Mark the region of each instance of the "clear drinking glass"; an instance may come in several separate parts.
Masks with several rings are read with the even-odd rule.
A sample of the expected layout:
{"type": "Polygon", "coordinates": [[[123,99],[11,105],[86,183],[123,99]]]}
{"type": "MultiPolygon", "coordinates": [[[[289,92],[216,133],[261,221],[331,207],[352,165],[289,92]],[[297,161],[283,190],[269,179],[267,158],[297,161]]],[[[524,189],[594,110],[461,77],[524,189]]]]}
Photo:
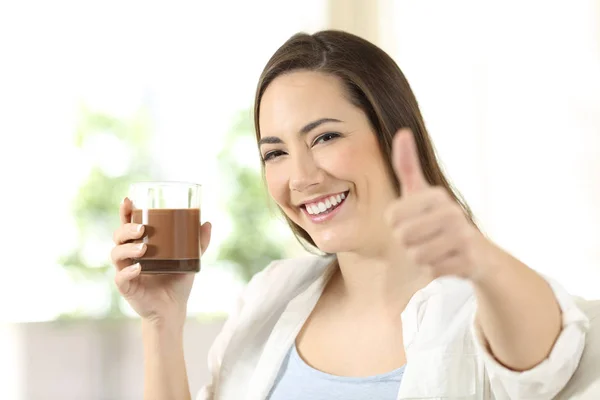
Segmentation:
{"type": "Polygon", "coordinates": [[[146,243],[147,251],[141,258],[133,261],[141,263],[141,273],[194,273],[200,271],[200,257],[201,185],[192,183],[178,182],[141,182],[130,185],[130,198],[133,204],[131,222],[145,225],[145,235],[134,243],[146,243]]]}

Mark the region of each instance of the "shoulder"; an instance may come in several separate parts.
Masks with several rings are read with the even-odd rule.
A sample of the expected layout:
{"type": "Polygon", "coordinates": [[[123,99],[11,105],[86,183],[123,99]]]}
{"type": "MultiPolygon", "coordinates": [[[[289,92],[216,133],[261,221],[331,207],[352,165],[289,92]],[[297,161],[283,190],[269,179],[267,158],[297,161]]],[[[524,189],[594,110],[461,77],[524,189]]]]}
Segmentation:
{"type": "Polygon", "coordinates": [[[334,256],[328,256],[306,255],[306,256],[277,260],[273,261],[266,267],[252,278],[246,289],[246,298],[251,299],[258,295],[263,296],[268,293],[270,297],[277,297],[287,294],[291,295],[296,294],[305,288],[324,274],[326,269],[334,259],[334,256]]]}

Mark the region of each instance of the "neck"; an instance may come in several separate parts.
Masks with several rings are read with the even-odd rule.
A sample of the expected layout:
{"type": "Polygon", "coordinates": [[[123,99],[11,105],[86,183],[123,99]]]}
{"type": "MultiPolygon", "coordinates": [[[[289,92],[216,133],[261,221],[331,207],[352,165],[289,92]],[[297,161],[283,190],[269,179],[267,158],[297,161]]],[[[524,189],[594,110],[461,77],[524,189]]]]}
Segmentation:
{"type": "Polygon", "coordinates": [[[419,290],[427,285],[433,279],[427,274],[425,269],[414,266],[403,255],[391,258],[386,256],[374,256],[353,252],[337,253],[339,269],[332,278],[332,289],[340,300],[349,305],[374,309],[383,308],[403,311],[412,296],[419,290]]]}

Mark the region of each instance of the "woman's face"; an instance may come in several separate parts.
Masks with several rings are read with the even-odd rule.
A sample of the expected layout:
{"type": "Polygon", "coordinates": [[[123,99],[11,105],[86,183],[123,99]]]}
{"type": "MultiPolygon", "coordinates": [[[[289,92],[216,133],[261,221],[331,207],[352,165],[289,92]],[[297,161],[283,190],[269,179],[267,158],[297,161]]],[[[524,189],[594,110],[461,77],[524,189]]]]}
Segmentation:
{"type": "Polygon", "coordinates": [[[311,71],[296,71],[276,78],[265,90],[260,106],[260,151],[265,163],[266,179],[269,193],[289,218],[305,230],[321,250],[330,253],[377,250],[383,243],[382,239],[388,235],[384,229],[383,214],[388,204],[395,196],[395,190],[380,150],[376,136],[365,113],[347,99],[341,80],[335,76],[311,71]]]}

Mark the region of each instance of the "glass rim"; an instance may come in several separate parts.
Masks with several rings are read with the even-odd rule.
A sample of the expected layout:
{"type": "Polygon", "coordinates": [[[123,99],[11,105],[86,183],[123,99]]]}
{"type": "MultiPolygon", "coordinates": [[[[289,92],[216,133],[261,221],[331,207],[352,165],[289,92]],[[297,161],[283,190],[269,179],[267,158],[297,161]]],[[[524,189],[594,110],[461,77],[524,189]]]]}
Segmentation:
{"type": "Polygon", "coordinates": [[[197,188],[202,187],[202,184],[186,181],[141,181],[137,182],[130,183],[130,187],[134,187],[139,186],[143,187],[152,186],[182,186],[193,187],[197,188]]]}

